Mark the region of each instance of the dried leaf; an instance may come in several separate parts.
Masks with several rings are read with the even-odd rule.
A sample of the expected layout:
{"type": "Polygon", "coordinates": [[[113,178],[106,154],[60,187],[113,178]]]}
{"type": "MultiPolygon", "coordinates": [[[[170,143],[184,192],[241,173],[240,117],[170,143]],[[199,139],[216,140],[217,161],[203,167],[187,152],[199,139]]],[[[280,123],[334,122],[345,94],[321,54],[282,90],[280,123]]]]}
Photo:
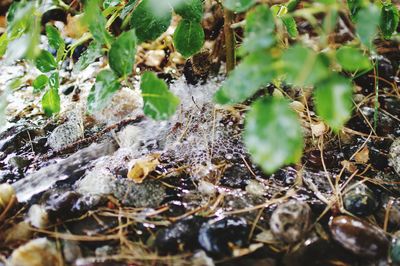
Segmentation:
{"type": "Polygon", "coordinates": [[[136,183],[142,183],[144,179],[148,176],[150,172],[154,171],[159,164],[160,163],[158,159],[159,159],[160,155],[158,154],[150,154],[150,155],[136,161],[136,162],[133,167],[132,167],[128,173],[128,178],[132,180],[136,183]]]}
{"type": "Polygon", "coordinates": [[[355,161],[358,163],[367,163],[369,160],[369,150],[367,146],[364,147],[364,148],[355,155],[355,161]]]}

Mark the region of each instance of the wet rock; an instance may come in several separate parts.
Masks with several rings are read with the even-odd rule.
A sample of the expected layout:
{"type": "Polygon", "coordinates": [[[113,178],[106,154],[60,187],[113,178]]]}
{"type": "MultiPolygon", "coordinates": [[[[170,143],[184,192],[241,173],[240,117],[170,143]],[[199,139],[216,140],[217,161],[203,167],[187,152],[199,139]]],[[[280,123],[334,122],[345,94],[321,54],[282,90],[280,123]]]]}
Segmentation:
{"type": "Polygon", "coordinates": [[[8,129],[0,134],[0,151],[5,152],[3,153],[9,154],[13,152],[17,152],[25,145],[38,136],[44,135],[44,131],[37,127],[31,124],[20,124],[13,126],[8,129]]]}
{"type": "Polygon", "coordinates": [[[45,204],[45,208],[51,221],[58,219],[64,220],[73,218],[78,217],[102,203],[102,198],[99,196],[89,196],[91,195],[84,196],[76,192],[72,191],[65,192],[55,193],[54,192],[50,195],[45,204]]]}
{"type": "Polygon", "coordinates": [[[62,124],[56,128],[54,130],[51,134],[48,139],[48,144],[52,149],[57,150],[62,148],[84,137],[83,120],[82,115],[79,110],[77,111],[72,111],[67,114],[68,121],[62,124]]]}
{"type": "MultiPolygon", "coordinates": [[[[118,226],[118,219],[114,217],[96,216],[97,217],[90,216],[85,217],[85,218],[77,220],[73,220],[67,223],[66,226],[71,233],[77,235],[85,235],[90,236],[103,234],[108,230],[109,230],[118,226]]],[[[90,245],[104,245],[105,240],[103,241],[89,241],[91,242],[86,244],[90,245]]]]}
{"type": "Polygon", "coordinates": [[[64,95],[68,95],[70,94],[75,90],[76,86],[75,85],[71,85],[66,87],[62,90],[62,92],[64,95]]]}
{"type": "Polygon", "coordinates": [[[45,238],[40,238],[38,239],[32,240],[24,245],[20,246],[18,249],[14,250],[9,260],[9,266],[53,266],[60,265],[59,263],[57,251],[54,244],[45,238]]]}
{"type": "Polygon", "coordinates": [[[293,185],[297,177],[297,173],[296,169],[290,166],[288,167],[282,168],[272,175],[271,175],[270,179],[272,180],[277,184],[281,186],[289,186],[293,185]]]}
{"type": "Polygon", "coordinates": [[[397,138],[392,144],[390,148],[389,155],[389,162],[390,164],[399,176],[400,176],[400,138],[397,138]]]}
{"type": "Polygon", "coordinates": [[[297,242],[303,238],[307,234],[311,224],[311,210],[308,204],[300,201],[291,200],[278,206],[272,214],[270,221],[270,227],[272,232],[277,238],[282,240],[287,243],[293,243],[297,242]]]}
{"type": "Polygon", "coordinates": [[[208,222],[203,224],[200,229],[198,239],[200,245],[205,251],[211,255],[219,257],[232,254],[232,247],[245,247],[248,243],[248,238],[250,229],[245,219],[237,217],[228,217],[218,220],[212,220],[208,222]]]}
{"type": "Polygon", "coordinates": [[[376,216],[378,220],[378,224],[383,224],[387,221],[384,220],[387,219],[388,227],[388,231],[399,230],[400,228],[400,198],[396,198],[391,196],[388,196],[384,194],[382,197],[381,202],[382,202],[382,206],[378,211],[376,216]]]}
{"type": "Polygon", "coordinates": [[[223,186],[234,188],[243,188],[247,185],[248,179],[249,181],[251,177],[251,173],[248,170],[245,165],[233,165],[226,169],[223,175],[220,180],[220,184],[223,186]]]}
{"type": "Polygon", "coordinates": [[[367,216],[373,214],[378,207],[378,203],[376,199],[376,196],[372,190],[368,188],[365,184],[358,184],[358,185],[346,193],[343,197],[343,203],[346,210],[358,216],[367,216]]]}
{"type": "Polygon", "coordinates": [[[390,248],[390,257],[393,263],[397,264],[396,265],[400,264],[400,231],[397,231],[393,236],[390,248]]]}
{"type": "Polygon", "coordinates": [[[114,177],[112,173],[103,169],[94,169],[93,171],[77,182],[77,187],[76,192],[87,195],[112,195],[118,199],[124,206],[139,207],[158,207],[167,195],[165,188],[161,183],[155,180],[146,180],[139,184],[137,184],[128,179],[118,179],[114,177]]]}
{"type": "Polygon", "coordinates": [[[31,161],[28,159],[22,156],[15,156],[11,158],[10,159],[8,163],[13,167],[18,169],[22,169],[26,167],[30,164],[31,161]]]}
{"type": "Polygon", "coordinates": [[[195,217],[182,220],[175,223],[164,229],[159,230],[157,233],[154,244],[157,250],[163,253],[175,254],[180,251],[192,250],[192,251],[200,247],[199,246],[198,237],[199,229],[206,219],[199,217],[195,216],[195,217]]]}
{"type": "Polygon", "coordinates": [[[139,207],[158,207],[163,200],[166,196],[166,192],[165,189],[160,182],[152,180],[147,180],[140,184],[137,184],[129,180],[125,179],[121,179],[116,181],[114,185],[112,194],[118,199],[119,199],[122,204],[126,206],[139,207]]]}
{"type": "Polygon", "coordinates": [[[330,229],[333,239],[342,246],[356,255],[374,258],[386,255],[388,250],[389,242],[383,230],[378,227],[359,219],[346,216],[339,216],[332,219],[330,223],[330,229]]]}

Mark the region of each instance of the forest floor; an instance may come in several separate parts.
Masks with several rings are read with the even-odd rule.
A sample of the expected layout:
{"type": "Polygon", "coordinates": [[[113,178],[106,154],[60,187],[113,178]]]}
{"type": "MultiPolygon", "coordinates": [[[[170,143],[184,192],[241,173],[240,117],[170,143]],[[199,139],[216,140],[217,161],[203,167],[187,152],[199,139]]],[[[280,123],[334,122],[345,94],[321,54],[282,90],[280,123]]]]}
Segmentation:
{"type": "MultiPolygon", "coordinates": [[[[379,83],[378,96],[375,90],[375,76],[372,71],[355,79],[353,117],[336,136],[316,117],[308,90],[285,87],[277,88],[272,85],[260,90],[259,94],[286,95],[302,123],[306,145],[301,163],[284,167],[272,175],[265,175],[251,160],[241,141],[244,115],[250,101],[230,108],[215,105],[211,98],[224,79],[224,67],[214,64],[215,54],[208,51],[218,49],[218,36],[208,43],[209,47],[199,57],[186,62],[171,47],[171,37],[168,32],[153,44],[140,46],[138,54],[137,74],[150,68],[169,83],[170,90],[181,99],[181,106],[169,121],[157,122],[143,116],[138,76],[131,79],[134,88],[123,88],[115,94],[109,107],[93,114],[86,113],[86,98],[97,74],[104,65],[103,59],[90,65],[84,72],[72,72],[73,61],[66,62],[60,74],[62,105],[61,115],[48,119],[40,109],[40,94],[34,93],[31,83],[38,74],[30,64],[20,62],[11,66],[0,65],[0,88],[13,87],[13,92],[7,96],[7,124],[0,135],[0,183],[12,184],[16,197],[5,197],[9,187],[0,184],[0,264],[25,265],[212,265],[216,264],[227,265],[385,265],[389,263],[388,254],[391,239],[396,240],[396,233],[400,228],[400,96],[399,83],[400,43],[385,41],[377,43],[379,83]]],[[[331,35],[333,45],[339,45],[352,35],[342,20],[335,34],[331,35]]],[[[306,21],[298,23],[302,38],[313,39],[306,21]]]]}

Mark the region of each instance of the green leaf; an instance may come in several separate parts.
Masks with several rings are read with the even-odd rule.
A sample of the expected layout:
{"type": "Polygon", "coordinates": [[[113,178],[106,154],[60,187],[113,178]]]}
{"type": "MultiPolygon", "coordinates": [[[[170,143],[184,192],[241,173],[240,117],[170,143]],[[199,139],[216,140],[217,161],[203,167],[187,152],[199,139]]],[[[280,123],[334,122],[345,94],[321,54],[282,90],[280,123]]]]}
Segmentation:
{"type": "Polygon", "coordinates": [[[65,51],[65,42],[57,28],[51,25],[47,25],[46,28],[46,34],[48,38],[49,44],[50,47],[57,51],[57,61],[60,61],[65,51]]]}
{"type": "Polygon", "coordinates": [[[139,0],[130,0],[124,7],[121,12],[120,17],[123,20],[132,12],[135,7],[135,6],[138,1],[139,0]]]}
{"type": "Polygon", "coordinates": [[[57,28],[51,25],[46,25],[46,34],[48,38],[49,46],[55,50],[58,50],[60,46],[65,45],[65,43],[60,33],[57,29],[57,28]]]}
{"type": "Polygon", "coordinates": [[[60,107],[60,97],[56,88],[51,88],[43,95],[41,103],[42,103],[42,107],[46,115],[50,117],[51,116],[54,114],[59,113],[61,108],[60,107]]]}
{"type": "Polygon", "coordinates": [[[271,97],[268,97],[255,101],[251,106],[249,111],[246,115],[244,137],[244,142],[251,156],[253,161],[261,167],[265,173],[270,174],[274,172],[283,166],[293,163],[297,163],[300,159],[302,155],[303,145],[302,130],[296,114],[289,106],[288,102],[284,98],[271,97]]]}
{"type": "Polygon", "coordinates": [[[286,74],[286,78],[287,82],[294,84],[296,86],[311,86],[323,79],[329,75],[329,65],[327,60],[323,55],[319,54],[308,48],[303,47],[300,45],[295,45],[287,50],[283,55],[284,67],[284,73],[286,74]]]}
{"type": "Polygon", "coordinates": [[[172,116],[175,112],[180,102],[178,97],[176,97],[173,93],[169,91],[167,84],[162,80],[158,78],[153,72],[145,72],[141,79],[141,85],[140,85],[144,102],[144,108],[143,106],[144,114],[156,120],[165,120],[172,116]]]}
{"type": "Polygon", "coordinates": [[[51,74],[49,78],[49,84],[50,88],[53,88],[58,90],[59,88],[59,73],[57,72],[55,72],[51,74]]]}
{"type": "Polygon", "coordinates": [[[253,10],[247,13],[246,17],[245,38],[241,48],[250,53],[258,50],[267,48],[271,46],[275,43],[275,36],[274,31],[275,27],[274,18],[271,11],[264,5],[261,5],[253,10]]]}
{"type": "Polygon", "coordinates": [[[132,72],[135,59],[137,38],[134,29],[128,31],[121,34],[114,42],[111,47],[109,54],[109,63],[111,68],[118,76],[123,77],[130,74],[132,72]]]}
{"type": "Polygon", "coordinates": [[[358,13],[356,17],[356,31],[361,41],[367,48],[372,49],[372,41],[376,34],[378,25],[379,24],[380,14],[379,10],[374,4],[370,4],[368,7],[361,9],[358,13]]]}
{"type": "Polygon", "coordinates": [[[380,20],[380,27],[383,34],[386,39],[389,39],[396,30],[398,26],[399,22],[399,11],[395,5],[391,4],[384,4],[382,7],[381,11],[380,20]]]}
{"type": "Polygon", "coordinates": [[[254,94],[263,86],[267,85],[276,76],[272,66],[273,62],[272,58],[266,52],[262,51],[262,52],[253,53],[246,57],[244,59],[229,75],[221,87],[214,96],[215,102],[222,104],[230,104],[242,102],[254,94]]]}
{"type": "Polygon", "coordinates": [[[243,12],[247,10],[254,5],[257,1],[255,0],[224,0],[223,3],[224,7],[232,11],[237,12],[243,12]]]}
{"type": "Polygon", "coordinates": [[[203,5],[202,0],[181,0],[173,7],[176,14],[180,15],[183,19],[189,20],[195,22],[201,22],[203,15],[203,5]]]}
{"type": "Polygon", "coordinates": [[[205,36],[204,31],[200,23],[187,20],[183,19],[179,23],[175,31],[173,39],[174,41],[174,45],[178,52],[182,54],[186,58],[187,58],[200,51],[204,44],[205,40],[205,36]]]}
{"type": "Polygon", "coordinates": [[[96,41],[92,41],[85,52],[81,54],[78,61],[75,65],[74,68],[74,72],[78,72],[83,70],[85,69],[92,63],[102,56],[102,49],[101,44],[97,43],[96,41]]]}
{"type": "Polygon", "coordinates": [[[289,15],[285,15],[281,17],[282,21],[286,28],[290,37],[292,38],[296,38],[298,36],[298,32],[296,23],[293,17],[289,15]]]}
{"type": "Polygon", "coordinates": [[[295,10],[300,1],[301,0],[291,0],[286,4],[288,5],[286,5],[289,12],[291,12],[295,10]]]}
{"type": "Polygon", "coordinates": [[[172,12],[170,11],[160,15],[154,9],[154,0],[143,0],[136,8],[133,12],[131,18],[131,27],[135,29],[139,42],[152,41],[158,38],[163,33],[167,30],[170,24],[172,16],[172,12]]]}
{"type": "Polygon", "coordinates": [[[364,1],[362,0],[347,0],[347,4],[349,9],[351,18],[354,19],[358,13],[360,9],[364,6],[364,1]]]}
{"type": "Polygon", "coordinates": [[[0,57],[4,56],[4,55],[6,52],[8,44],[8,40],[7,33],[3,33],[0,38],[0,57]]]}
{"type": "Polygon", "coordinates": [[[37,58],[36,57],[35,63],[37,68],[42,72],[46,73],[56,69],[57,67],[57,63],[53,56],[50,52],[43,50],[42,50],[37,58]]]}
{"type": "Polygon", "coordinates": [[[106,9],[110,7],[113,7],[119,5],[121,1],[119,0],[104,0],[103,4],[103,8],[106,9]]]}
{"type": "Polygon", "coordinates": [[[348,120],[351,116],[352,106],[352,88],[351,84],[349,80],[341,76],[335,74],[315,86],[317,87],[314,91],[314,100],[316,108],[317,114],[336,132],[338,132],[348,120]]]}
{"type": "Polygon", "coordinates": [[[89,94],[88,99],[88,112],[92,112],[100,110],[106,107],[111,100],[113,95],[116,91],[120,89],[121,85],[118,80],[118,78],[113,71],[109,70],[103,70],[96,76],[96,81],[89,94]]]}
{"type": "Polygon", "coordinates": [[[40,91],[44,89],[48,83],[49,79],[48,78],[45,74],[40,74],[33,82],[33,87],[35,92],[40,91]]]}
{"type": "Polygon", "coordinates": [[[94,38],[98,43],[103,44],[110,44],[112,41],[112,37],[106,29],[106,19],[103,15],[100,9],[98,0],[90,0],[85,2],[84,13],[84,21],[87,25],[94,38]]]}
{"type": "Polygon", "coordinates": [[[362,54],[360,50],[352,47],[346,46],[344,46],[337,50],[336,57],[339,63],[342,67],[344,70],[349,71],[366,70],[371,68],[372,66],[370,61],[367,57],[362,54]]]}

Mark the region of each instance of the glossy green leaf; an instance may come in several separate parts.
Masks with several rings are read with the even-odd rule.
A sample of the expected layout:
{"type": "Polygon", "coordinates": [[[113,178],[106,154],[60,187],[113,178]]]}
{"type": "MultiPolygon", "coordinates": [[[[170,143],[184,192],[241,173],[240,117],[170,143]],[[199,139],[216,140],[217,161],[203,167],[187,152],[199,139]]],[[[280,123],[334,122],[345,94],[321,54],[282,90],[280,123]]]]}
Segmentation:
{"type": "Polygon", "coordinates": [[[56,88],[50,88],[44,95],[42,98],[42,101],[41,101],[44,112],[47,116],[51,116],[54,114],[59,113],[61,108],[60,105],[60,97],[56,88]]]}
{"type": "Polygon", "coordinates": [[[109,63],[111,68],[118,76],[122,77],[128,75],[132,72],[135,59],[137,38],[134,29],[128,31],[121,34],[114,42],[111,47],[109,54],[109,63]]]}
{"type": "Polygon", "coordinates": [[[250,53],[258,50],[267,48],[271,46],[275,43],[275,36],[274,31],[275,27],[274,18],[271,11],[264,5],[261,5],[256,8],[248,13],[246,17],[245,38],[242,47],[245,51],[250,53]]]}
{"type": "Polygon", "coordinates": [[[242,102],[253,95],[255,93],[263,86],[267,85],[276,76],[273,67],[272,68],[273,61],[267,52],[262,51],[260,52],[253,53],[246,57],[244,59],[229,75],[221,87],[214,96],[215,102],[222,104],[230,104],[242,102]]]}
{"type": "Polygon", "coordinates": [[[98,0],[91,0],[86,2],[84,9],[84,20],[93,36],[94,40],[101,44],[110,44],[112,41],[112,37],[106,29],[106,19],[103,15],[100,9],[98,0]]]}
{"type": "Polygon", "coordinates": [[[85,69],[92,63],[102,56],[102,46],[95,41],[92,41],[85,52],[81,54],[78,61],[75,65],[74,68],[74,72],[76,72],[81,71],[85,69]]]}
{"type": "Polygon", "coordinates": [[[294,19],[291,15],[285,15],[281,17],[282,21],[285,26],[288,33],[291,38],[295,38],[298,36],[298,32],[296,23],[294,19]]]}
{"type": "Polygon", "coordinates": [[[334,131],[338,132],[348,120],[351,116],[352,106],[352,86],[349,80],[341,76],[335,74],[315,86],[317,87],[314,91],[314,101],[316,108],[317,113],[334,131]]]}
{"type": "Polygon", "coordinates": [[[323,55],[319,54],[308,48],[303,47],[299,45],[295,45],[284,52],[283,56],[284,66],[284,73],[286,74],[286,78],[287,82],[291,83],[296,86],[311,86],[323,79],[329,75],[329,64],[327,60],[323,55]]]}
{"type": "Polygon", "coordinates": [[[136,5],[136,3],[140,0],[130,0],[124,7],[121,12],[120,17],[123,20],[128,17],[128,15],[132,12],[136,5]]]}
{"type": "Polygon", "coordinates": [[[247,10],[254,5],[257,1],[255,0],[224,0],[223,3],[224,7],[232,11],[237,12],[243,12],[247,10]]]}
{"type": "Polygon", "coordinates": [[[380,27],[383,34],[386,39],[389,39],[396,30],[398,26],[399,22],[399,11],[395,5],[391,4],[386,4],[382,6],[380,18],[380,27]]]}
{"type": "Polygon", "coordinates": [[[116,6],[120,4],[121,0],[104,0],[103,3],[103,8],[106,9],[110,7],[112,7],[116,6]]]}
{"type": "Polygon", "coordinates": [[[60,33],[57,28],[51,25],[46,25],[46,34],[48,38],[49,46],[55,50],[58,50],[60,46],[65,45],[65,43],[60,33]]]}
{"type": "Polygon", "coordinates": [[[57,67],[57,63],[55,59],[51,53],[47,51],[43,50],[42,50],[37,58],[36,57],[35,63],[36,67],[42,72],[46,73],[56,69],[57,67]]]}
{"type": "Polygon", "coordinates": [[[201,22],[203,15],[203,5],[202,0],[179,0],[177,4],[173,6],[175,13],[179,15],[184,19],[196,22],[201,22]]]}
{"type": "Polygon", "coordinates": [[[156,120],[165,120],[175,114],[177,108],[180,102],[178,97],[176,97],[173,93],[169,91],[167,84],[162,80],[157,77],[153,72],[145,72],[141,79],[141,85],[140,85],[144,102],[143,110],[146,115],[156,120]]]}
{"type": "Polygon", "coordinates": [[[246,116],[245,124],[244,141],[253,161],[261,167],[265,173],[270,174],[276,171],[282,166],[298,162],[302,156],[303,144],[302,130],[296,114],[289,106],[288,102],[284,99],[275,97],[267,97],[258,100],[252,104],[249,111],[246,116]]]}
{"type": "Polygon", "coordinates": [[[379,24],[380,14],[379,10],[374,4],[370,4],[368,7],[361,9],[358,13],[356,17],[356,30],[359,37],[361,41],[364,45],[370,49],[372,48],[372,42],[376,34],[378,25],[379,24]]]}
{"type": "Polygon", "coordinates": [[[52,88],[57,89],[58,91],[59,87],[59,73],[57,72],[55,72],[51,74],[49,78],[49,83],[48,81],[50,88],[52,88]]]}
{"type": "Polygon", "coordinates": [[[204,31],[200,23],[187,20],[183,19],[179,23],[175,31],[173,39],[174,39],[174,45],[178,52],[182,54],[186,58],[187,58],[200,51],[204,44],[205,40],[205,36],[204,31]]]}
{"type": "Polygon", "coordinates": [[[359,11],[363,6],[364,4],[363,0],[347,0],[347,4],[349,9],[351,18],[355,18],[359,11]]]}
{"type": "Polygon", "coordinates": [[[300,1],[301,0],[291,0],[289,1],[288,1],[287,5],[286,5],[289,12],[291,12],[295,10],[300,1]]]}
{"type": "Polygon", "coordinates": [[[0,57],[4,56],[4,55],[6,52],[9,40],[8,41],[7,33],[3,33],[0,38],[0,57]]]}
{"type": "Polygon", "coordinates": [[[372,66],[370,61],[367,56],[364,56],[359,49],[347,46],[344,46],[337,50],[336,57],[339,63],[342,67],[344,70],[351,71],[363,70],[370,69],[372,66]]]}
{"type": "Polygon", "coordinates": [[[34,91],[40,91],[44,89],[48,83],[49,80],[47,76],[43,74],[41,74],[34,80],[32,86],[33,84],[34,91]]]}
{"type": "Polygon", "coordinates": [[[172,16],[172,12],[170,11],[163,14],[157,14],[154,5],[154,0],[143,0],[136,8],[132,13],[131,20],[131,27],[135,29],[139,42],[150,41],[154,40],[167,30],[170,24],[172,16]]]}
{"type": "Polygon", "coordinates": [[[118,80],[118,78],[113,71],[109,70],[103,70],[97,75],[95,83],[90,92],[88,98],[88,111],[91,112],[101,110],[107,106],[111,100],[115,92],[120,89],[121,85],[118,80]]]}

